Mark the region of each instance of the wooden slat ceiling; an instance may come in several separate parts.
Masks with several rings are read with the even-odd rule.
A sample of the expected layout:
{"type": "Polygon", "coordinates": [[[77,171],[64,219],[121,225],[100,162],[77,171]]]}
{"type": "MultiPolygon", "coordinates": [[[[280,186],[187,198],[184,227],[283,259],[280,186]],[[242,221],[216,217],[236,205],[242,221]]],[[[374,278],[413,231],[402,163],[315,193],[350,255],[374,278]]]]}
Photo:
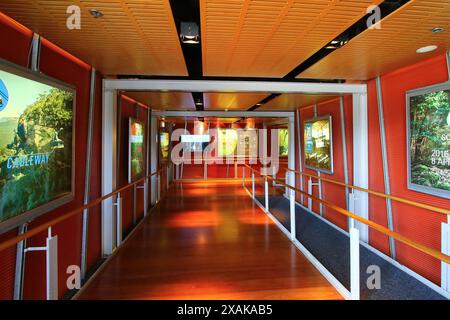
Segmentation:
{"type": "Polygon", "coordinates": [[[450,49],[450,0],[413,0],[383,20],[380,30],[368,30],[351,40],[348,44],[334,52],[299,75],[299,78],[337,79],[366,80],[445,52],[450,49]],[[432,53],[424,54],[417,54],[416,49],[429,45],[438,45],[439,49],[432,53]],[[431,32],[434,27],[442,27],[446,29],[443,33],[435,34],[431,32]]]}
{"type": "Polygon", "coordinates": [[[314,105],[314,104],[337,98],[337,96],[329,95],[318,95],[296,94],[283,94],[257,109],[260,110],[294,110],[298,108],[314,105]]]}
{"type": "Polygon", "coordinates": [[[123,94],[148,106],[152,109],[159,110],[183,110],[192,111],[196,110],[194,101],[190,93],[182,92],[137,92],[127,91],[123,94]]]}
{"type": "Polygon", "coordinates": [[[142,74],[187,76],[187,71],[173,18],[169,0],[107,0],[95,1],[73,0],[0,0],[0,10],[14,19],[58,45],[72,54],[92,65],[105,74],[142,74]],[[66,21],[69,15],[65,12],[70,5],[78,5],[82,10],[81,30],[67,30],[66,21]],[[98,9],[104,13],[104,17],[95,20],[89,13],[89,9],[98,9]]]}
{"type": "Polygon", "coordinates": [[[365,15],[368,6],[372,4],[379,4],[383,0],[205,0],[200,0],[201,12],[203,70],[205,76],[244,76],[267,77],[283,77],[365,15]]]}
{"type": "Polygon", "coordinates": [[[268,96],[268,94],[246,93],[204,93],[204,104],[205,110],[242,110],[246,111],[260,101],[268,96]]]}

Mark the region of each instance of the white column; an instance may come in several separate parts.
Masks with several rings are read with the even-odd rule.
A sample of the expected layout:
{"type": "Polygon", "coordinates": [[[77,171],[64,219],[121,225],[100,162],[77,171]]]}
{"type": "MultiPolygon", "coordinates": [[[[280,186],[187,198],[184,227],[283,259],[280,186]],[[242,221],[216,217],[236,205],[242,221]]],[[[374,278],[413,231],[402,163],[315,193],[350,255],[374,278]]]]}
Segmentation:
{"type": "MultiPolygon", "coordinates": [[[[288,168],[292,170],[296,170],[296,156],[295,149],[296,151],[295,144],[295,119],[294,115],[293,115],[289,117],[288,129],[289,135],[288,160],[288,168]]],[[[295,173],[293,172],[289,172],[292,173],[288,176],[290,177],[289,181],[285,181],[288,182],[286,183],[294,187],[296,186],[295,179],[295,173]]],[[[286,190],[286,193],[289,194],[289,190],[286,190]]]]}
{"type": "MultiPolygon", "coordinates": [[[[112,192],[116,189],[116,167],[117,147],[116,143],[117,139],[117,96],[116,91],[103,89],[102,127],[102,197],[112,192]]],[[[112,254],[115,244],[115,219],[113,203],[113,199],[109,198],[102,202],[102,253],[104,257],[112,254]]]]}
{"type": "MultiPolygon", "coordinates": [[[[367,106],[367,94],[353,94],[353,138],[354,170],[354,185],[363,188],[368,189],[368,129],[367,106]]],[[[369,217],[368,198],[368,194],[365,192],[354,190],[355,204],[355,211],[354,213],[366,219],[369,217]]],[[[355,222],[355,225],[360,232],[360,236],[363,241],[368,242],[369,237],[368,226],[360,223],[355,222]]]]}

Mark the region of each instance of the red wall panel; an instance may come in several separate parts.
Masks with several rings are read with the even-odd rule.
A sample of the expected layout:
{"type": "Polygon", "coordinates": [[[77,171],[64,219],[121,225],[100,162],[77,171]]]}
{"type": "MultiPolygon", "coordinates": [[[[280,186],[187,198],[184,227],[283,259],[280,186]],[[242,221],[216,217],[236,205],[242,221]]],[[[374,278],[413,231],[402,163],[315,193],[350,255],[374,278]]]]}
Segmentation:
{"type": "MultiPolygon", "coordinates": [[[[342,133],[340,107],[340,103],[339,99],[334,99],[317,104],[317,116],[332,115],[333,149],[333,159],[334,171],[333,175],[322,173],[322,177],[338,181],[344,182],[344,166],[343,155],[344,151],[342,141],[342,133]]],[[[352,122],[352,100],[351,96],[344,96],[344,119],[346,132],[347,156],[349,176],[349,182],[352,182],[353,141],[352,122]]],[[[328,182],[322,182],[322,198],[344,208],[346,207],[345,188],[328,182]]],[[[347,229],[347,218],[331,209],[323,206],[323,211],[324,217],[338,226],[343,229],[347,229]]],[[[303,122],[314,117],[314,108],[312,106],[300,109],[300,129],[302,148],[304,148],[304,127],[303,122]]],[[[304,172],[317,175],[317,171],[306,168],[304,162],[304,150],[302,150],[302,160],[304,172]]],[[[313,201],[313,212],[320,213],[320,206],[317,201],[313,201]]],[[[303,177],[303,186],[306,193],[309,177],[303,177]]],[[[313,189],[313,195],[319,197],[319,190],[316,185],[313,189]]],[[[304,205],[307,205],[307,197],[304,197],[304,205]]],[[[301,196],[297,194],[297,200],[300,201],[301,196]]],[[[313,179],[314,184],[317,179],[313,179]]]]}
{"type": "MultiPolygon", "coordinates": [[[[406,120],[406,91],[447,81],[448,77],[445,54],[434,58],[406,68],[401,69],[381,77],[387,145],[387,153],[389,165],[391,193],[394,195],[420,202],[450,209],[450,200],[413,191],[407,189],[406,120]]],[[[443,215],[393,202],[394,230],[400,233],[430,247],[441,250],[440,224],[447,220],[443,215]]],[[[407,246],[397,242],[397,257],[400,263],[404,264],[436,283],[440,283],[440,262],[407,246]]],[[[375,94],[371,85],[369,94],[375,94]]]]}
{"type": "MultiPolygon", "coordinates": [[[[42,38],[40,69],[42,73],[76,87],[75,158],[75,197],[73,201],[33,221],[29,227],[33,227],[82,206],[84,193],[88,118],[90,75],[90,66],[42,38]]],[[[66,270],[69,265],[80,265],[81,255],[81,215],[70,219],[53,227],[52,231],[53,235],[58,235],[59,273],[59,296],[61,297],[67,292],[66,283],[66,270]]],[[[32,32],[0,13],[0,38],[4,39],[8,45],[1,49],[0,58],[27,67],[29,57],[32,32]]],[[[44,253],[36,252],[29,252],[26,257],[24,285],[24,299],[45,299],[45,258],[44,253]]],[[[91,199],[100,196],[101,140],[101,75],[97,79],[96,122],[94,136],[94,150],[92,158],[93,172],[91,176],[91,199]]],[[[0,284],[0,299],[11,298],[15,264],[15,247],[1,253],[2,277],[0,284]]],[[[100,256],[100,218],[98,209],[93,209],[90,216],[89,255],[88,266],[93,265],[100,256]]],[[[46,232],[27,240],[27,246],[41,246],[45,244],[46,232]]],[[[16,233],[14,231],[1,236],[1,240],[12,236],[16,233]]]]}
{"type": "Polygon", "coordinates": [[[21,25],[12,19],[0,12],[0,39],[2,39],[2,47],[0,51],[0,58],[22,66],[27,67],[29,62],[29,58],[31,51],[31,43],[33,35],[32,31],[21,25]]]}
{"type": "MultiPolygon", "coordinates": [[[[368,130],[369,152],[369,189],[378,192],[385,193],[384,178],[383,174],[382,157],[380,134],[379,118],[377,106],[376,88],[375,81],[372,80],[368,82],[368,130]]],[[[383,226],[387,227],[386,199],[380,197],[369,195],[369,219],[383,226]]],[[[376,248],[386,254],[390,254],[388,237],[381,233],[370,228],[369,229],[369,243],[376,248]]]]}
{"type": "MultiPolygon", "coordinates": [[[[121,110],[120,129],[119,163],[118,182],[119,180],[118,187],[120,188],[129,184],[128,177],[129,137],[129,119],[134,118],[144,123],[146,129],[148,128],[147,119],[147,108],[139,104],[135,101],[123,95],[119,97],[121,110]]],[[[121,194],[122,198],[122,226],[125,237],[133,227],[133,188],[129,188],[121,194]]],[[[144,215],[143,196],[143,189],[136,189],[136,222],[144,215]]]]}
{"type": "MultiPolygon", "coordinates": [[[[0,50],[0,58],[13,63],[26,67],[28,66],[28,61],[33,32],[29,30],[0,12],[0,38],[5,45],[2,46],[2,50],[0,50]]],[[[0,253],[0,268],[1,272],[0,291],[0,300],[13,298],[16,251],[15,246],[0,253]]],[[[14,231],[0,236],[0,241],[7,239],[15,235],[14,231]]]]}
{"type": "MultiPolygon", "coordinates": [[[[44,39],[42,39],[40,68],[43,73],[49,76],[60,80],[76,87],[75,157],[75,197],[73,201],[41,217],[31,223],[30,228],[82,206],[83,200],[85,181],[86,146],[87,136],[90,80],[90,67],[86,64],[73,57],[44,39]]],[[[59,259],[58,264],[59,270],[59,292],[61,297],[66,290],[67,267],[71,265],[80,265],[81,259],[81,214],[52,227],[53,235],[58,235],[59,259]]],[[[24,292],[24,299],[45,299],[45,254],[35,252],[27,254],[25,271],[24,292]]],[[[45,242],[46,232],[27,241],[29,246],[42,246],[45,242]]]]}

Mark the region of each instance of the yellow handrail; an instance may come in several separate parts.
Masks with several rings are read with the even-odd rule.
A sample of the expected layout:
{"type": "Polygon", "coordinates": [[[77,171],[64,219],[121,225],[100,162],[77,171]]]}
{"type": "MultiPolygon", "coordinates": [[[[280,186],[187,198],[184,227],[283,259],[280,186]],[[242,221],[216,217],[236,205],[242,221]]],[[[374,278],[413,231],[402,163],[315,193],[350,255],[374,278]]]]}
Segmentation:
{"type": "Polygon", "coordinates": [[[413,206],[448,215],[450,215],[450,210],[437,207],[421,203],[395,196],[389,195],[379,192],[374,191],[360,187],[355,186],[334,180],[323,177],[321,177],[311,174],[294,170],[288,168],[285,170],[298,174],[314,178],[334,184],[365,192],[373,195],[393,200],[403,203],[408,204],[413,206]]]}
{"type": "Polygon", "coordinates": [[[155,176],[163,171],[164,167],[161,167],[160,169],[153,173],[123,187],[102,197],[92,201],[89,203],[77,209],[71,211],[59,217],[44,223],[20,235],[18,235],[5,241],[0,244],[0,252],[22,241],[38,234],[46,230],[51,227],[71,218],[79,214],[85,210],[99,204],[104,201],[144,181],[148,178],[155,176]]]}
{"type": "Polygon", "coordinates": [[[307,197],[319,202],[341,214],[354,219],[384,234],[410,246],[418,250],[431,256],[448,264],[450,264],[450,256],[446,255],[442,253],[437,250],[430,248],[400,234],[396,232],[392,231],[387,228],[383,226],[361,217],[349,211],[335,205],[325,200],[320,199],[316,197],[289,185],[278,179],[272,178],[271,176],[262,174],[248,165],[244,165],[249,169],[263,176],[265,176],[269,179],[275,181],[279,184],[283,186],[293,190],[307,197]]]}

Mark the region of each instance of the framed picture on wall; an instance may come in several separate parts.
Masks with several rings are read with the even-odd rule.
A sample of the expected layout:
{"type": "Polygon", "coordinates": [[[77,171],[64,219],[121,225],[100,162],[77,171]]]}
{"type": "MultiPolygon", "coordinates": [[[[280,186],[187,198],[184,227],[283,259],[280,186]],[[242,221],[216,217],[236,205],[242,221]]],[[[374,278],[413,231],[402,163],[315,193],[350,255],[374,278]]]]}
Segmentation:
{"type": "Polygon", "coordinates": [[[282,129],[278,129],[279,145],[279,155],[282,157],[287,157],[289,153],[289,136],[288,129],[286,128],[280,128],[282,129]]]}
{"type": "Polygon", "coordinates": [[[450,199],[450,83],[445,83],[407,92],[406,96],[407,136],[407,154],[408,188],[412,190],[450,199]]]}
{"type": "Polygon", "coordinates": [[[74,88],[59,81],[6,62],[0,62],[0,233],[7,231],[33,219],[73,200],[74,194],[75,169],[74,160],[75,132],[75,101],[76,93],[74,88]]]}
{"type": "Polygon", "coordinates": [[[169,159],[169,150],[170,140],[170,136],[169,132],[162,131],[161,133],[160,131],[160,156],[161,162],[167,162],[169,159]]]}
{"type": "Polygon", "coordinates": [[[145,151],[144,147],[145,145],[145,127],[143,123],[133,118],[129,118],[129,171],[129,182],[131,183],[143,177],[144,175],[145,151]]]}
{"type": "Polygon", "coordinates": [[[330,114],[326,116],[312,119],[304,121],[304,143],[305,165],[308,169],[316,170],[333,175],[333,155],[332,132],[332,118],[330,114]]]}

